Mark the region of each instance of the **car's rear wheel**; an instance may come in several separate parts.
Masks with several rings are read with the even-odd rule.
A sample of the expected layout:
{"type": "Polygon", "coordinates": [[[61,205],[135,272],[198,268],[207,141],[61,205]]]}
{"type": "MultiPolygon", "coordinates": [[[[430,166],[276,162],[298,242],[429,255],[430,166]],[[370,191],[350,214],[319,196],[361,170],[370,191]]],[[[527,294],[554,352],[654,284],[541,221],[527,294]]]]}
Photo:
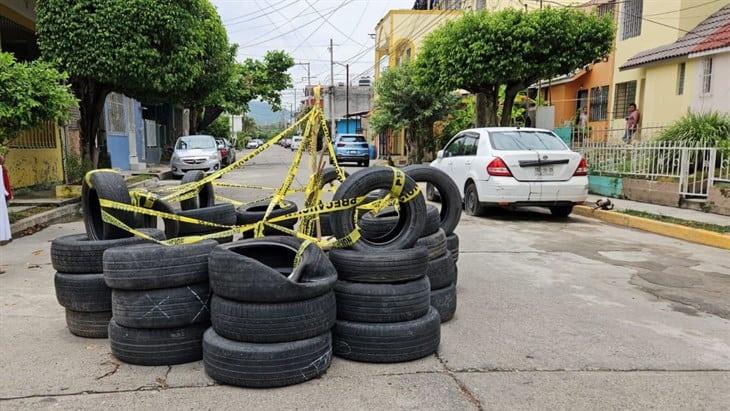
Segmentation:
{"type": "Polygon", "coordinates": [[[483,214],[483,206],[480,204],[477,191],[475,186],[473,183],[469,183],[466,187],[465,191],[464,200],[464,210],[467,215],[475,216],[479,216],[483,214]]]}
{"type": "Polygon", "coordinates": [[[566,218],[571,214],[573,209],[573,205],[568,205],[566,206],[553,206],[549,207],[549,209],[551,213],[554,217],[561,218],[566,218]]]}
{"type": "Polygon", "coordinates": [[[367,160],[365,160],[363,164],[364,167],[369,167],[370,163],[369,159],[367,160]]]}
{"type": "Polygon", "coordinates": [[[436,189],[432,184],[428,183],[427,182],[426,189],[426,197],[428,201],[436,202],[440,202],[440,195],[436,189]]]}

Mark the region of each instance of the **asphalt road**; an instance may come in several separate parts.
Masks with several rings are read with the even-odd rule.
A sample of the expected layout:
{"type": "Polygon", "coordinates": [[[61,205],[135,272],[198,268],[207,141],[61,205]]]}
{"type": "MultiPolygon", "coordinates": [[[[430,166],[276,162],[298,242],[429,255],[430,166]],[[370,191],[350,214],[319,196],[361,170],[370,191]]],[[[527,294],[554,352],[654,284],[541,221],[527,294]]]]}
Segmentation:
{"type": "MultiPolygon", "coordinates": [[[[461,240],[457,314],[452,321],[442,326],[442,339],[438,354],[418,361],[390,365],[362,364],[335,358],[325,377],[296,386],[270,390],[251,390],[217,385],[204,374],[201,362],[167,367],[141,367],[118,363],[111,355],[107,341],[76,338],[65,329],[64,310],[55,300],[48,242],[59,235],[82,232],[81,222],[56,225],[0,249],[0,337],[0,409],[51,408],[197,409],[206,408],[284,409],[620,409],[645,408],[672,409],[728,409],[730,397],[730,254],[721,250],[613,226],[579,216],[557,221],[540,211],[503,212],[483,218],[464,217],[457,230],[461,240]]],[[[227,176],[226,181],[272,185],[281,181],[292,153],[276,147],[246,167],[227,176]]],[[[231,197],[247,201],[264,194],[248,190],[221,190],[231,197]]]]}

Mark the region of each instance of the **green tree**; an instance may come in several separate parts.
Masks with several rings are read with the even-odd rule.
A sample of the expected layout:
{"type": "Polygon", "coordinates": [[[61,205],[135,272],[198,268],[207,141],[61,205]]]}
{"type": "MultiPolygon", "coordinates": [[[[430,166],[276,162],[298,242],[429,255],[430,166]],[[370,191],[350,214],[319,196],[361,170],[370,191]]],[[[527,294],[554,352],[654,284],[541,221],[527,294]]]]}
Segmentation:
{"type": "Polygon", "coordinates": [[[510,9],[495,12],[487,11],[468,13],[460,18],[447,23],[428,36],[417,59],[420,76],[444,90],[464,89],[476,95],[476,126],[504,124],[509,124],[515,98],[520,91],[541,79],[551,78],[583,67],[607,55],[612,47],[614,28],[612,19],[572,8],[563,7],[529,11],[510,9]],[[503,86],[505,90],[504,106],[499,110],[499,91],[503,86]],[[502,113],[501,120],[497,118],[498,110],[502,113]]]}
{"type": "Polygon", "coordinates": [[[419,163],[423,161],[425,156],[425,148],[433,138],[433,124],[442,118],[449,112],[458,99],[449,91],[432,87],[428,82],[419,81],[415,65],[407,63],[398,67],[386,71],[378,80],[375,85],[375,92],[376,96],[374,112],[369,123],[377,133],[389,129],[405,129],[407,142],[409,147],[409,161],[419,163]]]}
{"type": "Polygon", "coordinates": [[[231,132],[230,117],[225,115],[221,115],[205,129],[201,131],[201,134],[205,134],[213,136],[217,138],[223,138],[230,139],[231,132]]]}
{"type": "Polygon", "coordinates": [[[192,93],[192,103],[188,105],[191,109],[190,127],[191,131],[205,128],[214,121],[224,112],[235,114],[241,114],[248,111],[248,103],[254,99],[258,99],[268,102],[276,112],[281,106],[280,91],[291,87],[291,79],[287,71],[294,65],[294,60],[286,53],[282,51],[268,51],[263,60],[246,59],[243,63],[236,63],[232,65],[224,83],[212,82],[208,93],[208,97],[202,100],[198,99],[199,93],[192,93]]]}
{"type": "Polygon", "coordinates": [[[217,74],[232,58],[225,31],[215,9],[208,0],[159,1],[155,0],[39,0],[36,8],[39,45],[43,58],[68,73],[72,89],[79,100],[81,115],[81,145],[84,158],[91,158],[95,165],[98,161],[97,138],[99,123],[106,97],[113,90],[144,101],[181,101],[199,86],[202,90],[199,99],[205,99],[212,86],[201,86],[199,82],[218,84],[222,81],[219,77],[211,79],[211,73],[217,74]]]}
{"type": "Polygon", "coordinates": [[[6,150],[8,142],[20,131],[34,127],[45,121],[65,120],[68,116],[69,109],[77,103],[66,82],[66,75],[58,71],[45,62],[17,63],[12,54],[0,52],[0,154],[6,150]]]}

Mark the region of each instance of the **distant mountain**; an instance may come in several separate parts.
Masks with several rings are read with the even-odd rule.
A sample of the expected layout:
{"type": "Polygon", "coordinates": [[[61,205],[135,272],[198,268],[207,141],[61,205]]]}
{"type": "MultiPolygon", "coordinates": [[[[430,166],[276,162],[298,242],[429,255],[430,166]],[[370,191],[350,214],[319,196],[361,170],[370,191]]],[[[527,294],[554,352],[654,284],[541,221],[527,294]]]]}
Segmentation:
{"type": "Polygon", "coordinates": [[[248,116],[254,119],[257,125],[265,125],[278,124],[284,119],[289,119],[290,115],[289,111],[283,109],[277,112],[274,112],[269,104],[261,101],[251,101],[249,104],[249,111],[248,116]]]}

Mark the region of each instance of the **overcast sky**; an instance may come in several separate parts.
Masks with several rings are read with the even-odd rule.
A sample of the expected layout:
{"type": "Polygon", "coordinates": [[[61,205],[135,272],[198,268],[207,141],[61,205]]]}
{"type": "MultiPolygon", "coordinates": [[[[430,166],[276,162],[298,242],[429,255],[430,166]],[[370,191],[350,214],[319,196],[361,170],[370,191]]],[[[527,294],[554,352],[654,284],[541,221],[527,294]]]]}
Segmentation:
{"type": "MultiPolygon", "coordinates": [[[[312,83],[329,84],[329,56],[328,47],[330,37],[334,40],[334,61],[350,62],[351,79],[356,81],[360,74],[372,75],[374,53],[373,49],[374,41],[368,34],[373,33],[376,23],[391,9],[412,8],[414,0],[211,0],[218,9],[229,36],[230,42],[239,44],[239,59],[263,57],[267,50],[284,50],[294,57],[297,62],[311,62],[312,83]]],[[[306,66],[296,66],[289,71],[297,89],[297,97],[301,95],[306,84],[306,66]]],[[[335,82],[345,82],[345,68],[335,65],[335,82]]],[[[294,100],[293,91],[288,91],[283,94],[287,109],[294,100]]]]}

